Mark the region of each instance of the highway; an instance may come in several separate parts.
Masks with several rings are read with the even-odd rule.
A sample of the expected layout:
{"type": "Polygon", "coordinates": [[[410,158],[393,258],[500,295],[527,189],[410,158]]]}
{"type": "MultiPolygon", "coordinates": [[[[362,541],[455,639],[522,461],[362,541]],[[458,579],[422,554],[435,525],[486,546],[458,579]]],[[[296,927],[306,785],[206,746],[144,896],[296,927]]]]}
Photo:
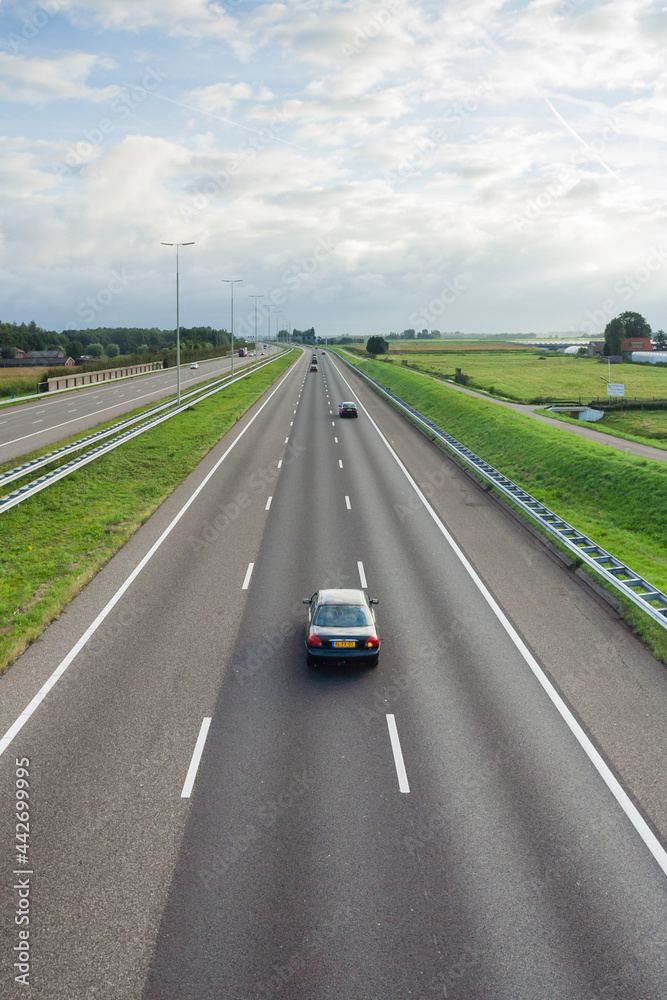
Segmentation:
{"type": "Polygon", "coordinates": [[[667,829],[667,673],[616,616],[520,525],[389,406],[327,352],[317,373],[308,373],[309,353],[281,377],[93,581],[0,680],[0,735],[15,727],[0,759],[3,808],[0,822],[6,888],[0,895],[0,996],[19,996],[24,987],[13,984],[16,908],[13,794],[17,759],[29,761],[31,802],[31,876],[30,995],[41,1000],[189,1000],[367,1000],[453,1000],[664,1000],[667,977],[667,864],[662,846],[650,852],[651,830],[665,844],[667,829]],[[363,586],[379,601],[380,665],[368,671],[310,669],[304,661],[305,598],[322,586],[363,586]],[[649,821],[643,836],[593,764],[597,750],[628,793],[627,811],[649,821]],[[202,723],[211,719],[193,787],[182,794],[202,723]],[[339,420],[337,403],[358,398],[360,418],[339,420]],[[39,705],[27,708],[44,684],[51,683],[39,705]],[[558,711],[560,695],[574,714],[558,711]],[[580,723],[588,749],[574,736],[580,723]]]}
{"type": "MultiPolygon", "coordinates": [[[[52,395],[45,394],[38,399],[19,404],[0,406],[0,464],[9,461],[115,418],[135,409],[176,394],[176,377],[175,368],[91,386],[52,395]]],[[[198,370],[191,370],[189,365],[181,365],[181,393],[206,380],[230,372],[230,358],[200,362],[198,370]]],[[[234,371],[254,361],[254,357],[234,358],[234,371]]],[[[76,370],[67,369],[68,374],[76,370]]]]}

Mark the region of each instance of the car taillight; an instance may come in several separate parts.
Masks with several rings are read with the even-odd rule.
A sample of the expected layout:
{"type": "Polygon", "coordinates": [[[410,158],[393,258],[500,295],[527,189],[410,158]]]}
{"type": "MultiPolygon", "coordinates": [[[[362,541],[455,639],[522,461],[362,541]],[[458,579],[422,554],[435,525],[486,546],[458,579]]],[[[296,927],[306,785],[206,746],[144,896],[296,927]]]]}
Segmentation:
{"type": "Polygon", "coordinates": [[[322,642],[319,636],[314,633],[308,634],[307,642],[308,646],[322,646],[322,642]]]}
{"type": "Polygon", "coordinates": [[[379,645],[379,639],[376,635],[372,635],[366,639],[364,644],[366,648],[377,648],[379,645]]]}

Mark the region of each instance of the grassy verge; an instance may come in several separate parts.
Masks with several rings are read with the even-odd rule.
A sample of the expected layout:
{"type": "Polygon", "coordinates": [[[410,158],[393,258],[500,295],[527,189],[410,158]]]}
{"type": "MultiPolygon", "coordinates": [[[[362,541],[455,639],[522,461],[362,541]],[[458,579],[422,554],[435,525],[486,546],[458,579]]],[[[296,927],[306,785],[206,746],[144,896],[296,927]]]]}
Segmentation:
{"type": "MultiPolygon", "coordinates": [[[[569,435],[503,407],[459,393],[409,372],[380,362],[361,362],[357,366],[386,386],[518,484],[663,591],[667,591],[667,465],[612,450],[592,441],[569,435]]],[[[620,601],[628,607],[627,618],[660,658],[667,662],[667,633],[630,602],[620,601]]]]}
{"type": "Polygon", "coordinates": [[[111,452],[0,516],[0,671],[13,661],[45,628],[203,458],[217,442],[295,359],[291,353],[111,452]]]}
{"type": "Polygon", "coordinates": [[[555,413],[548,409],[540,409],[535,412],[563,422],[588,427],[612,437],[616,437],[657,448],[667,451],[667,411],[629,411],[606,414],[602,420],[595,422],[585,422],[569,417],[562,413],[555,413]]]}

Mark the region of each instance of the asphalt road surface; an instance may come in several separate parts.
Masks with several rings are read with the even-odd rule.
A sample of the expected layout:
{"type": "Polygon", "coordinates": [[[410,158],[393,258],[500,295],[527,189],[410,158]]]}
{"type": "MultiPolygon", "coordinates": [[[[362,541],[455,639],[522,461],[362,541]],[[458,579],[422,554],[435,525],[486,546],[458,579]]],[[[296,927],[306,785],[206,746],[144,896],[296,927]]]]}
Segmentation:
{"type": "Polygon", "coordinates": [[[667,826],[666,672],[613,614],[505,512],[395,412],[327,354],[318,373],[307,373],[308,354],[289,370],[0,681],[0,733],[22,716],[2,754],[0,996],[20,996],[25,987],[14,983],[15,948],[26,957],[13,916],[30,905],[29,995],[40,999],[399,1000],[441,997],[471,1000],[664,1000],[667,980],[666,834],[667,826]],[[379,599],[378,620],[383,644],[378,668],[358,670],[307,668],[303,598],[322,586],[362,586],[379,599]],[[28,761],[30,814],[29,875],[21,875],[14,808],[18,761],[28,761]],[[360,418],[339,420],[336,403],[356,396],[360,418]],[[60,674],[36,708],[29,702],[56,670],[60,674]],[[200,760],[192,757],[199,734],[206,735],[200,760]]]}
{"type": "MultiPolygon", "coordinates": [[[[176,369],[168,369],[159,372],[91,386],[52,395],[45,394],[38,399],[19,404],[0,406],[0,463],[13,460],[39,448],[54,444],[69,436],[121,416],[130,411],[176,395],[176,369]]],[[[230,358],[200,362],[198,370],[191,370],[189,365],[181,365],[181,394],[206,380],[230,372],[230,358]]],[[[234,358],[234,371],[254,362],[254,358],[234,358]]]]}

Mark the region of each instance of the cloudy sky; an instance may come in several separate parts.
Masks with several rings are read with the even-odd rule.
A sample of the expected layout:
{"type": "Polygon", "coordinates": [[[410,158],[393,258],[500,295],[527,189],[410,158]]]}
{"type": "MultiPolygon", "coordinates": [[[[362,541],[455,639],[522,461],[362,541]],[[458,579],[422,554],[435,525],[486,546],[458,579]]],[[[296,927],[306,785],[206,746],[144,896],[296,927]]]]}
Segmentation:
{"type": "MultiPolygon", "coordinates": [[[[252,293],[276,304],[270,321],[327,335],[388,333],[409,327],[469,332],[597,331],[624,309],[641,312],[655,329],[667,326],[667,238],[665,198],[667,119],[667,7],[649,0],[439,0],[283,0],[0,0],[0,192],[1,318],[56,329],[122,325],[169,328],[175,326],[175,250],[160,243],[195,241],[180,250],[181,325],[229,326],[229,286],[221,278],[243,278],[235,288],[235,327],[239,334],[253,328],[252,293]]],[[[260,312],[260,335],[267,336],[267,320],[260,312]]]]}

